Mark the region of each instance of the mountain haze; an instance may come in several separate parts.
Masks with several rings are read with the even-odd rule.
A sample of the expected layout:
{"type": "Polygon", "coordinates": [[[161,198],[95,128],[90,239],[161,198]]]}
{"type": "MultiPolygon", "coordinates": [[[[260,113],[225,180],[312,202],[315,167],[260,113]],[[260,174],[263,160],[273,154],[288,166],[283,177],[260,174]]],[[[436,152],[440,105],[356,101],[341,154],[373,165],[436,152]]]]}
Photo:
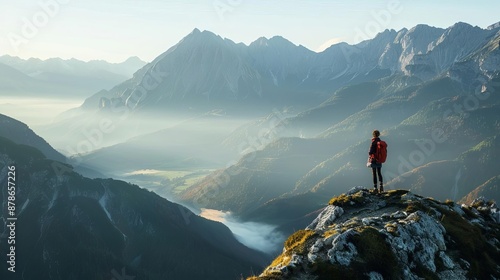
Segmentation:
{"type": "MultiPolygon", "coordinates": [[[[354,81],[338,89],[323,103],[281,121],[268,133],[275,136],[274,142],[251,154],[245,156],[235,165],[216,172],[183,193],[181,198],[203,207],[214,207],[235,212],[249,219],[275,221],[281,213],[291,211],[305,215],[322,205],[318,202],[308,205],[299,202],[301,198],[308,202],[315,201],[320,197],[335,195],[345,191],[352,185],[370,185],[371,178],[365,164],[371,131],[376,128],[382,130],[382,136],[389,144],[389,159],[384,169],[385,178],[389,188],[404,187],[423,195],[432,188],[432,195],[439,199],[459,199],[497,174],[494,163],[456,159],[482,142],[498,134],[499,75],[500,70],[495,62],[500,58],[499,44],[500,34],[498,29],[484,30],[461,22],[446,29],[442,29],[421,25],[409,30],[385,31],[373,39],[353,46],[352,59],[343,74],[359,71],[372,62],[372,69],[386,73],[384,77],[373,76],[364,81],[354,81]],[[429,164],[429,171],[447,162],[455,162],[451,178],[428,174],[425,183],[417,176],[417,170],[429,164]],[[431,182],[439,177],[450,182],[436,189],[431,182]],[[462,176],[459,180],[459,192],[454,192],[455,176],[462,167],[462,176]],[[428,190],[421,189],[416,183],[395,184],[402,178],[425,185],[428,190]],[[219,190],[225,191],[214,199],[207,200],[202,197],[219,190]],[[272,214],[262,209],[277,209],[272,214]],[[467,38],[475,38],[470,43],[467,38]],[[359,176],[363,172],[367,175],[359,176]]],[[[350,46],[338,44],[317,55],[335,54],[350,46]]],[[[488,151],[484,154],[496,154],[496,151],[488,151]]],[[[248,133],[256,130],[247,126],[248,133]]]]}
{"type": "MultiPolygon", "coordinates": [[[[224,225],[201,218],[179,205],[170,202],[137,186],[111,179],[89,179],[73,171],[73,167],[64,163],[46,158],[44,154],[32,146],[17,144],[0,136],[0,163],[1,183],[7,185],[7,166],[16,166],[16,231],[16,275],[4,269],[1,273],[4,279],[110,279],[121,273],[143,279],[163,279],[167,278],[184,279],[235,279],[250,272],[254,268],[258,268],[267,257],[240,244],[224,225]],[[229,269],[222,267],[229,264],[233,268],[229,269]]],[[[0,227],[2,251],[7,251],[8,228],[5,223],[0,227]]],[[[0,195],[3,202],[7,201],[3,191],[0,195]]],[[[6,254],[0,257],[6,263],[6,254]]],[[[3,211],[1,218],[7,219],[3,211]]]]}
{"type": "Polygon", "coordinates": [[[138,69],[147,64],[136,57],[132,57],[121,63],[109,63],[105,61],[92,61],[86,62],[75,59],[64,60],[59,58],[53,58],[45,60],[33,58],[26,60],[16,57],[5,55],[0,57],[0,63],[11,67],[27,76],[9,77],[11,83],[22,86],[17,91],[11,90],[5,87],[6,83],[2,83],[3,87],[2,92],[7,95],[11,95],[14,93],[25,95],[38,96],[43,95],[38,93],[43,93],[44,97],[50,96],[64,98],[77,98],[87,97],[94,92],[103,89],[107,89],[131,77],[138,69]],[[50,86],[50,90],[43,89],[50,86]]]}
{"type": "MultiPolygon", "coordinates": [[[[0,184],[7,185],[8,166],[16,165],[18,258],[16,279],[112,279],[122,272],[138,279],[238,279],[260,272],[271,257],[241,244],[238,240],[272,244],[283,235],[290,235],[282,248],[266,248],[266,252],[275,251],[277,258],[259,275],[249,279],[329,279],[333,276],[356,279],[499,279],[498,264],[498,196],[500,141],[500,28],[497,23],[485,29],[460,22],[446,28],[419,25],[399,30],[386,30],[356,45],[337,43],[318,53],[278,36],[262,37],[246,45],[197,28],[148,64],[135,57],[118,64],[97,61],[21,59],[7,56],[0,57],[0,94],[87,97],[81,106],[66,111],[49,124],[35,129],[43,138],[21,122],[0,113],[0,184]],[[388,143],[388,159],[382,168],[386,193],[372,193],[371,171],[366,165],[373,129],[380,130],[382,139],[388,143]],[[236,236],[223,223],[207,220],[193,213],[220,214],[214,219],[243,228],[249,236],[236,236]]],[[[0,226],[1,252],[7,251],[8,227],[0,226]]],[[[0,278],[10,277],[4,269],[0,278]]],[[[0,197],[6,202],[6,192],[1,192],[0,197]]]]}
{"type": "MultiPolygon", "coordinates": [[[[321,198],[339,195],[354,186],[372,186],[371,173],[365,166],[372,131],[378,128],[389,145],[389,158],[383,169],[386,189],[405,188],[419,195],[432,196],[436,199],[470,200],[491,185],[498,173],[495,158],[499,128],[500,80],[500,29],[495,27],[484,29],[460,22],[446,28],[418,25],[410,29],[386,30],[373,38],[354,45],[339,43],[317,54],[282,37],[260,38],[248,45],[237,43],[207,31],[194,30],[178,43],[136,72],[132,78],[110,89],[97,92],[80,106],[64,114],[49,129],[53,136],[47,138],[50,142],[74,147],[67,153],[84,162],[109,170],[116,165],[120,172],[134,172],[152,169],[156,172],[199,172],[202,168],[216,171],[201,179],[191,180],[168,196],[198,210],[205,208],[230,212],[244,221],[271,224],[288,234],[305,223],[326,202],[321,198]],[[104,120],[114,127],[109,133],[98,130],[104,120]],[[234,120],[228,127],[219,120],[234,120]],[[85,149],[74,149],[84,142],[85,149]]],[[[170,190],[160,182],[158,187],[170,190]]]]}

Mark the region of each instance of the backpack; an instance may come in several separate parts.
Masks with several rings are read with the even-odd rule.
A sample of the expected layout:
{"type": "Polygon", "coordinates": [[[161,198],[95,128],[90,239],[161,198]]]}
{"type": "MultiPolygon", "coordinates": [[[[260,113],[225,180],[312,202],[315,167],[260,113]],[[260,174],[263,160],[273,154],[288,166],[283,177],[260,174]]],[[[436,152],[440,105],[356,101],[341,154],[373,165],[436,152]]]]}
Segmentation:
{"type": "Polygon", "coordinates": [[[387,158],[387,143],[384,141],[381,140],[377,142],[377,149],[374,155],[374,159],[375,159],[377,163],[385,163],[385,162],[387,158]]]}

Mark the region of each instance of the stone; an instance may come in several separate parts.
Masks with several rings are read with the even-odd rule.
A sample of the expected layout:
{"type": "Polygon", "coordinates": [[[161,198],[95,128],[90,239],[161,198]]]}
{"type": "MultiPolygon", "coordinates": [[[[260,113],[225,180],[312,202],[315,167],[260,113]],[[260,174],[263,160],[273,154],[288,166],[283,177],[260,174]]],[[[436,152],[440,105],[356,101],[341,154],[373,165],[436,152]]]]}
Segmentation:
{"type": "Polygon", "coordinates": [[[336,206],[332,205],[328,205],[319,215],[307,228],[308,229],[316,230],[325,229],[333,224],[336,219],[341,216],[344,212],[343,208],[336,206]]]}
{"type": "Polygon", "coordinates": [[[348,242],[349,237],[358,234],[354,229],[350,229],[345,232],[339,235],[333,240],[332,247],[333,248],[328,251],[327,255],[331,263],[333,264],[337,263],[341,265],[346,266],[350,265],[352,260],[358,253],[356,248],[353,243],[348,242]]]}

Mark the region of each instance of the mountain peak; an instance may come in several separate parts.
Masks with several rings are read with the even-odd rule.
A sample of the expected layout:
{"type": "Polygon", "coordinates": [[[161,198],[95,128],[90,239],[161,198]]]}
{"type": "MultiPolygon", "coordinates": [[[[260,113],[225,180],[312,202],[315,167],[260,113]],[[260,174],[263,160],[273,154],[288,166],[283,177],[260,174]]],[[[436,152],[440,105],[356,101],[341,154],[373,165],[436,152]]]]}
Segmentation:
{"type": "Polygon", "coordinates": [[[381,42],[379,41],[386,42],[391,42],[397,36],[398,32],[393,29],[385,29],[385,30],[377,34],[372,40],[367,40],[360,43],[363,44],[369,43],[368,44],[376,42],[381,42]]]}
{"type": "Polygon", "coordinates": [[[122,63],[146,63],[142,60],[137,56],[132,56],[128,58],[122,63]]]}
{"type": "Polygon", "coordinates": [[[495,203],[480,199],[476,200],[470,205],[459,205],[449,201],[443,203],[430,198],[425,198],[404,190],[394,190],[379,194],[357,186],[345,194],[332,198],[329,204],[308,227],[293,234],[287,240],[282,254],[258,277],[248,278],[255,280],[270,276],[299,279],[303,276],[316,276],[320,279],[327,275],[331,276],[336,275],[351,279],[431,279],[464,279],[469,278],[494,279],[500,276],[494,259],[500,258],[498,238],[500,234],[498,224],[500,220],[500,212],[495,203]]]}
{"type": "MultiPolygon", "coordinates": [[[[463,22],[458,22],[456,23],[449,28],[452,29],[461,29],[459,30],[466,29],[470,29],[475,27],[467,23],[463,22]]],[[[478,28],[477,25],[476,28],[478,28]]]]}
{"type": "Polygon", "coordinates": [[[223,41],[222,37],[210,31],[205,30],[201,31],[197,28],[194,29],[194,30],[185,37],[183,41],[188,42],[191,44],[195,44],[204,43],[208,41],[223,41]]]}
{"type": "Polygon", "coordinates": [[[492,30],[495,29],[500,28],[500,21],[498,22],[493,24],[487,27],[488,30],[492,30]]]}
{"type": "Polygon", "coordinates": [[[469,24],[457,23],[454,29],[445,30],[421,24],[406,32],[404,28],[398,32],[392,29],[385,30],[372,39],[364,41],[355,46],[342,43],[334,45],[320,53],[316,53],[302,46],[298,46],[280,36],[258,38],[248,46],[242,43],[236,44],[209,31],[202,31],[197,28],[150,63],[126,85],[115,87],[107,94],[109,98],[121,99],[128,106],[133,103],[126,103],[127,98],[131,96],[137,86],[149,78],[148,71],[169,74],[160,84],[162,88],[154,91],[141,101],[141,106],[133,105],[137,109],[159,108],[167,104],[197,102],[201,101],[218,102],[230,100],[239,105],[241,101],[251,99],[257,102],[275,98],[287,105],[293,100],[283,94],[275,95],[269,93],[279,91],[288,92],[285,87],[301,85],[295,96],[308,99],[304,92],[311,92],[306,87],[318,86],[318,94],[313,97],[324,99],[323,94],[339,88],[355,80],[359,82],[376,77],[364,74],[370,73],[380,78],[395,72],[418,77],[427,80],[442,74],[454,63],[463,59],[470,53],[480,48],[487,31],[472,29],[460,33],[459,26],[469,24]],[[476,40],[469,40],[469,36],[475,36],[476,40]],[[122,86],[129,87],[125,92],[122,86]],[[157,100],[164,100],[161,105],[157,100]]]}
{"type": "Polygon", "coordinates": [[[431,30],[434,31],[444,31],[444,29],[428,25],[424,24],[419,24],[408,30],[408,33],[425,32],[427,32],[431,30]]]}
{"type": "Polygon", "coordinates": [[[472,27],[472,25],[466,22],[459,21],[457,22],[452,26],[467,26],[472,27]]]}
{"type": "Polygon", "coordinates": [[[249,45],[252,46],[268,46],[272,45],[278,47],[296,46],[296,45],[292,43],[292,42],[281,36],[274,36],[269,39],[265,37],[261,37],[256,40],[249,45]]]}
{"type": "Polygon", "coordinates": [[[265,37],[259,37],[259,38],[250,44],[250,46],[267,46],[269,41],[269,39],[265,37]]]}

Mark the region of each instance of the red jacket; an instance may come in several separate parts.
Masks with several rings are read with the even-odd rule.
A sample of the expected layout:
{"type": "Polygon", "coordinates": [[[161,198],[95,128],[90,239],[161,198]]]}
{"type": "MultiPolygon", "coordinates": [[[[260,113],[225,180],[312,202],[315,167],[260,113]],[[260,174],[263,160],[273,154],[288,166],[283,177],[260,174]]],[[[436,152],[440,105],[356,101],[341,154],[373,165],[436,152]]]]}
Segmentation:
{"type": "Polygon", "coordinates": [[[372,142],[369,150],[369,157],[373,159],[375,154],[377,150],[377,144],[380,140],[381,141],[379,137],[375,137],[377,138],[372,138],[372,142]]]}

